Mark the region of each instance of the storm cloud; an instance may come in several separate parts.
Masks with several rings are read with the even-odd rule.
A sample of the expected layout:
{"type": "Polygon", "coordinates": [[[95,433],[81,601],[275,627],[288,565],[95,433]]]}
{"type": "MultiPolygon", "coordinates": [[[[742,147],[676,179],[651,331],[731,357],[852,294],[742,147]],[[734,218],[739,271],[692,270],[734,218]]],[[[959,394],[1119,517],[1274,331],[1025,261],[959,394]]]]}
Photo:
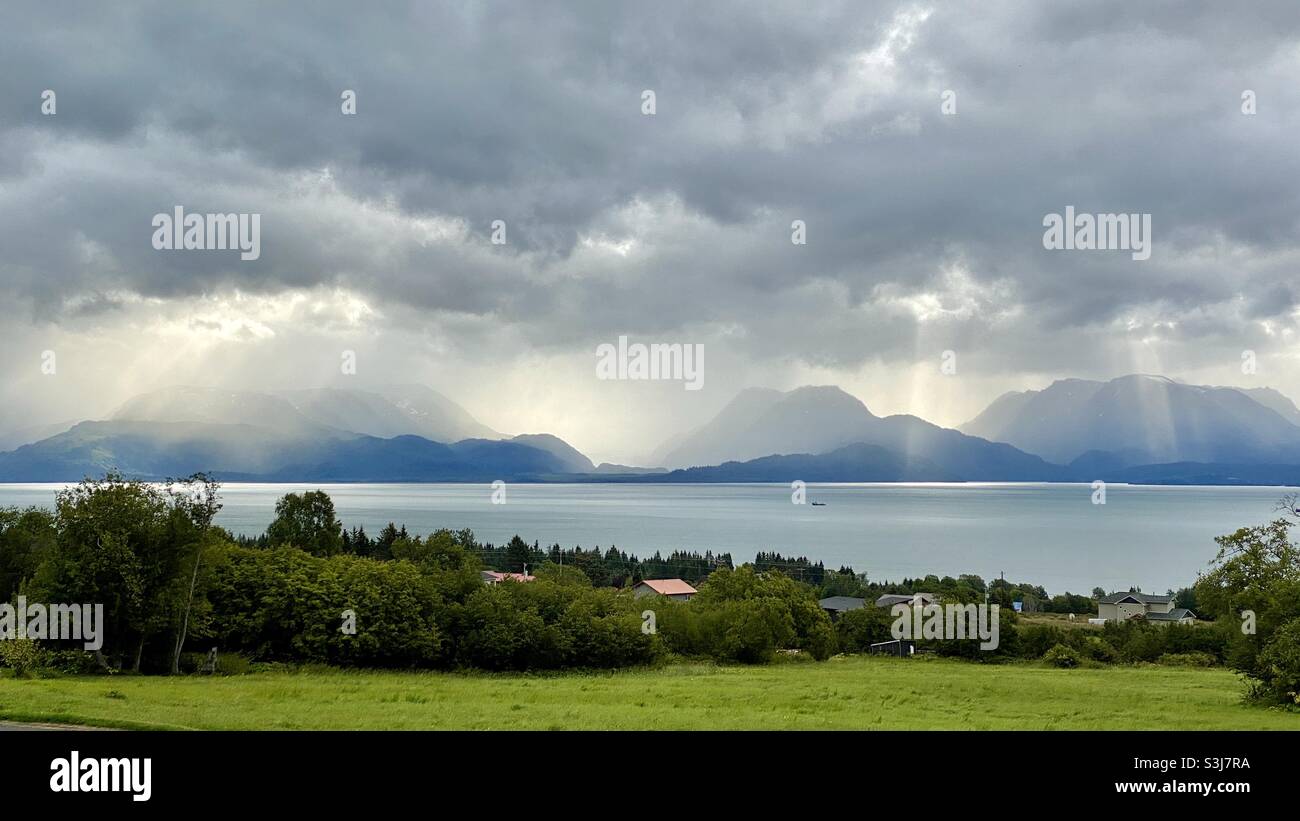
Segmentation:
{"type": "Polygon", "coordinates": [[[494,3],[191,7],[173,3],[7,4],[0,25],[0,289],[5,306],[0,422],[99,415],[134,391],[174,382],[248,386],[338,382],[338,350],[359,350],[362,380],[425,380],[501,431],[550,430],[601,456],[633,461],[669,433],[696,424],[745,386],[838,382],[878,412],[912,412],[948,425],[964,421],[999,393],[1073,375],[1105,378],[1139,370],[1219,384],[1272,385],[1300,397],[1295,351],[1300,161],[1294,146],[1300,119],[1300,6],[1281,1],[1233,11],[1213,2],[981,3],[494,3]],[[667,386],[598,383],[593,350],[618,336],[706,345],[709,371],[700,398],[667,386]],[[179,204],[190,212],[261,213],[262,256],[154,250],[149,220],[179,204]],[[1080,212],[1151,214],[1154,252],[1142,262],[1121,251],[1066,252],[1043,249],[1043,216],[1073,206],[1080,212]],[[60,353],[59,384],[39,373],[41,350],[60,353]],[[957,352],[957,375],[939,374],[942,351],[957,352]],[[1240,373],[1241,351],[1258,353],[1258,374],[1240,373]],[[356,91],[356,115],[340,112],[343,91],[356,91]],[[56,114],[41,113],[44,90],[57,93],[56,114]],[[807,244],[791,243],[793,221],[806,224],[807,244]],[[505,222],[506,244],[491,243],[493,221],[505,222]],[[655,92],[655,114],[642,113],[644,91],[655,92]]]}

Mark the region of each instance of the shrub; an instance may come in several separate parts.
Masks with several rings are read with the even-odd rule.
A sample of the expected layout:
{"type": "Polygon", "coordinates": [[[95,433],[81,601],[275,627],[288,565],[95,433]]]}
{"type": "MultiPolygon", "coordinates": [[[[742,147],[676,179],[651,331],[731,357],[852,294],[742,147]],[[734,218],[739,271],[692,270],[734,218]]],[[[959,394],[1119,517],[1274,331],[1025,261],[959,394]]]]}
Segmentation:
{"type": "Polygon", "coordinates": [[[1067,644],[1070,640],[1065,631],[1055,626],[1038,624],[1029,624],[1019,630],[1019,647],[1021,655],[1026,658],[1041,658],[1054,647],[1067,644]]]}
{"type": "Polygon", "coordinates": [[[835,627],[840,651],[848,653],[869,653],[870,645],[892,640],[890,629],[892,618],[888,610],[868,603],[867,607],[842,613],[835,623],[835,627]]]}
{"type": "MultiPolygon", "coordinates": [[[[254,671],[254,665],[247,657],[239,653],[218,651],[215,668],[211,673],[225,676],[238,675],[244,675],[254,671]]],[[[179,665],[181,672],[191,674],[203,672],[207,672],[208,654],[196,652],[182,654],[179,665]]]]}
{"type": "Polygon", "coordinates": [[[1207,667],[1214,666],[1217,662],[1214,656],[1208,653],[1194,651],[1185,653],[1167,653],[1159,657],[1158,663],[1163,665],[1180,666],[1207,667]]]}
{"type": "MultiPolygon", "coordinates": [[[[1001,607],[998,612],[998,643],[996,647],[986,649],[981,646],[983,642],[980,638],[927,640],[918,645],[918,650],[932,651],[940,656],[962,658],[973,661],[988,662],[996,662],[1019,655],[1023,651],[1020,639],[1020,629],[1017,623],[1017,615],[1009,608],[1001,607]]],[[[976,622],[973,618],[967,622],[967,635],[975,635],[976,622]]]]}
{"type": "Polygon", "coordinates": [[[641,599],[643,609],[653,611],[659,636],[668,651],[685,656],[710,656],[711,639],[706,633],[702,615],[704,608],[685,602],[676,601],[665,598],[641,599]]]}
{"type": "Polygon", "coordinates": [[[1199,624],[1171,624],[1164,628],[1166,632],[1166,647],[1168,653],[1203,653],[1212,656],[1216,662],[1222,662],[1227,656],[1229,639],[1222,626],[1199,624]]]}
{"type": "Polygon", "coordinates": [[[39,646],[34,639],[8,639],[0,641],[0,667],[11,668],[17,677],[30,677],[49,669],[52,659],[52,654],[39,646]]]}
{"type": "MultiPolygon", "coordinates": [[[[413,564],[405,561],[384,562],[347,555],[319,558],[292,547],[263,550],[228,547],[213,555],[212,582],[208,595],[211,605],[211,644],[245,652],[260,660],[291,660],[358,666],[400,667],[431,666],[442,658],[443,641],[438,619],[446,614],[434,583],[413,564]],[[342,632],[344,610],[355,612],[355,634],[342,632]]],[[[197,640],[197,646],[207,646],[209,641],[197,640]]]]}
{"type": "Polygon", "coordinates": [[[48,664],[49,668],[63,674],[74,675],[84,675],[105,672],[92,652],[80,650],[58,650],[50,652],[48,664]]]}
{"type": "Polygon", "coordinates": [[[561,649],[561,664],[568,666],[609,668],[645,664],[657,661],[662,653],[662,643],[655,635],[643,633],[641,617],[631,611],[617,612],[610,610],[603,612],[598,603],[589,598],[583,598],[573,602],[552,629],[558,634],[556,643],[561,649]]]}
{"type": "Polygon", "coordinates": [[[1118,655],[1115,649],[1100,636],[1087,636],[1083,644],[1083,652],[1088,658],[1101,663],[1111,663],[1117,660],[1118,655]]]}
{"type": "Polygon", "coordinates": [[[678,603],[665,600],[655,600],[648,608],[655,610],[659,633],[669,650],[682,655],[708,657],[718,661],[757,663],[770,662],[778,648],[791,649],[794,642],[793,618],[779,602],[769,599],[755,599],[728,601],[678,603]]]}
{"type": "Polygon", "coordinates": [[[753,663],[769,660],[777,649],[796,649],[806,651],[816,659],[823,660],[834,653],[836,644],[835,631],[829,617],[818,605],[813,588],[778,572],[757,572],[753,566],[746,565],[734,570],[725,568],[712,572],[688,606],[699,611],[700,620],[694,628],[694,638],[704,646],[695,648],[717,659],[753,663]]]}
{"type": "Polygon", "coordinates": [[[1048,650],[1043,656],[1043,660],[1055,667],[1062,668],[1075,668],[1081,664],[1081,659],[1077,651],[1064,644],[1057,644],[1048,650]]]}
{"type": "Polygon", "coordinates": [[[506,583],[484,587],[472,594],[457,614],[455,633],[458,637],[455,661],[461,665],[496,670],[573,667],[606,668],[654,663],[662,657],[663,644],[657,635],[643,633],[639,608],[631,596],[572,583],[540,580],[529,583],[506,583]]]}
{"type": "Polygon", "coordinates": [[[571,565],[565,566],[554,562],[546,561],[533,574],[536,578],[552,581],[558,584],[568,584],[592,589],[592,582],[588,575],[578,568],[571,565]]]}
{"type": "Polygon", "coordinates": [[[788,611],[779,602],[769,599],[752,599],[737,601],[726,601],[713,605],[705,614],[705,629],[711,640],[711,655],[720,660],[747,663],[760,663],[770,661],[776,649],[793,643],[794,633],[793,620],[788,611]]]}
{"type": "Polygon", "coordinates": [[[538,612],[519,608],[511,594],[513,588],[522,584],[505,583],[484,587],[470,596],[464,607],[456,658],[457,664],[492,670],[506,670],[558,666],[558,652],[551,644],[545,622],[538,612]]]}

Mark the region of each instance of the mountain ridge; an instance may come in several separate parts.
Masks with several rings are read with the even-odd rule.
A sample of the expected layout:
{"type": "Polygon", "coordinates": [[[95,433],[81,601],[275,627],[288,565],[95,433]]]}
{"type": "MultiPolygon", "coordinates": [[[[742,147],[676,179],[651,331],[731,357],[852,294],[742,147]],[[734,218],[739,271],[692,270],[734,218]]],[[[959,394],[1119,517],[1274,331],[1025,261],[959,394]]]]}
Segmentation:
{"type": "Polygon", "coordinates": [[[1183,462],[1224,463],[1280,462],[1300,461],[1300,426],[1278,413],[1289,409],[1300,422],[1300,413],[1286,397],[1270,389],[1245,389],[1192,385],[1161,377],[1133,373],[1104,382],[1088,380],[1056,380],[1043,390],[1004,393],[973,419],[957,427],[965,433],[1008,443],[1057,464],[1070,464],[1086,454],[1112,453],[1112,458],[1128,465],[1183,462]]]}
{"type": "Polygon", "coordinates": [[[561,438],[543,432],[506,437],[481,424],[446,396],[417,384],[373,391],[334,388],[262,392],[179,386],[130,397],[107,420],[87,421],[0,455],[0,481],[71,481],[112,469],[140,478],[159,479],[203,471],[229,480],[268,481],[681,481],[1095,481],[1233,484],[1300,484],[1300,408],[1275,389],[1196,386],[1163,377],[1133,374],[1106,381],[1061,378],[1044,389],[1004,393],[959,429],[945,428],[908,414],[875,416],[861,400],[833,385],[805,386],[784,392],[765,388],[743,389],[707,423],[660,445],[672,469],[594,463],[561,438]]]}
{"type": "Polygon", "coordinates": [[[747,461],[775,454],[820,454],[858,443],[878,446],[905,456],[927,460],[949,476],[990,480],[1058,480],[1065,475],[1064,468],[1002,442],[994,442],[935,425],[915,416],[903,414],[880,417],[873,414],[861,400],[834,386],[805,386],[791,391],[750,394],[747,401],[733,400],[714,417],[667,452],[667,467],[674,469],[747,461]]]}

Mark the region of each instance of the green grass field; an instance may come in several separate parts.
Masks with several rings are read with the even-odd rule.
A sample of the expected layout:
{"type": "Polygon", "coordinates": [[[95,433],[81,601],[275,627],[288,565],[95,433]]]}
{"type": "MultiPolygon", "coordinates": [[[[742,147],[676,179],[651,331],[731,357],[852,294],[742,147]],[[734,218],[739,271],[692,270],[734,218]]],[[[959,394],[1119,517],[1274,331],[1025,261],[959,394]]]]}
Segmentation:
{"type": "Polygon", "coordinates": [[[756,667],[679,664],[659,669],[600,674],[508,675],[319,670],[261,673],[229,677],[78,677],[29,680],[0,678],[0,719],[72,723],[131,728],[218,729],[1176,729],[1300,729],[1300,712],[1243,705],[1239,677],[1222,669],[1139,667],[1063,670],[1027,665],[988,666],[947,660],[840,657],[824,663],[787,663],[756,667]]]}

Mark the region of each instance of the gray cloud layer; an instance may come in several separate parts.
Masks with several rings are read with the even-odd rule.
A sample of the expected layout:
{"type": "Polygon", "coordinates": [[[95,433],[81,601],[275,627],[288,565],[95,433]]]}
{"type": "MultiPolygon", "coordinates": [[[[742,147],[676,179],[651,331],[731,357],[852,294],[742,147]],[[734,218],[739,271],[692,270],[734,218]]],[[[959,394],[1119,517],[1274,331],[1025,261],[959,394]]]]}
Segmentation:
{"type": "MultiPolygon", "coordinates": [[[[1216,2],[1083,3],[725,3],[494,3],[382,5],[313,3],[310,10],[236,3],[201,9],[170,3],[8,4],[0,28],[0,286],[16,338],[113,339],[122,364],[162,344],[141,329],[141,312],[212,323],[195,305],[233,295],[348,293],[406,333],[386,347],[388,368],[400,372],[430,347],[509,384],[530,358],[579,357],[586,377],[595,344],[621,334],[710,344],[716,400],[747,383],[779,384],[813,374],[896,389],[880,369],[930,368],[947,348],[984,381],[950,412],[959,415],[1042,375],[1113,375],[1151,364],[1172,374],[1233,376],[1242,349],[1257,350],[1275,385],[1294,390],[1297,245],[1300,7],[1280,0],[1232,12],[1216,2]],[[157,252],[149,245],[151,217],[180,203],[190,210],[261,212],[264,253],[253,263],[229,254],[157,252]],[[1065,209],[1152,213],[1156,250],[1145,263],[1120,252],[1066,253],[1042,249],[1042,216],[1065,209]],[[340,115],[341,90],[357,90],[357,116],[340,115]],[[492,220],[507,221],[508,246],[489,244],[492,220]],[[41,116],[40,91],[57,91],[58,114],[41,116]],[[791,220],[807,222],[808,245],[790,244],[791,220]],[[657,114],[641,115],[641,90],[656,91],[657,114]],[[957,114],[941,114],[940,93],[955,90],[957,114]],[[1240,113],[1244,89],[1257,94],[1258,114],[1240,113]]],[[[311,358],[317,346],[289,344],[321,332],[321,315],[262,315],[285,361],[311,358]]],[[[207,351],[237,362],[259,336],[249,330],[207,351]]],[[[13,341],[5,364],[28,366],[30,351],[13,341]]],[[[906,401],[864,394],[873,407],[906,401]]],[[[364,334],[366,318],[342,323],[364,334]]]]}

